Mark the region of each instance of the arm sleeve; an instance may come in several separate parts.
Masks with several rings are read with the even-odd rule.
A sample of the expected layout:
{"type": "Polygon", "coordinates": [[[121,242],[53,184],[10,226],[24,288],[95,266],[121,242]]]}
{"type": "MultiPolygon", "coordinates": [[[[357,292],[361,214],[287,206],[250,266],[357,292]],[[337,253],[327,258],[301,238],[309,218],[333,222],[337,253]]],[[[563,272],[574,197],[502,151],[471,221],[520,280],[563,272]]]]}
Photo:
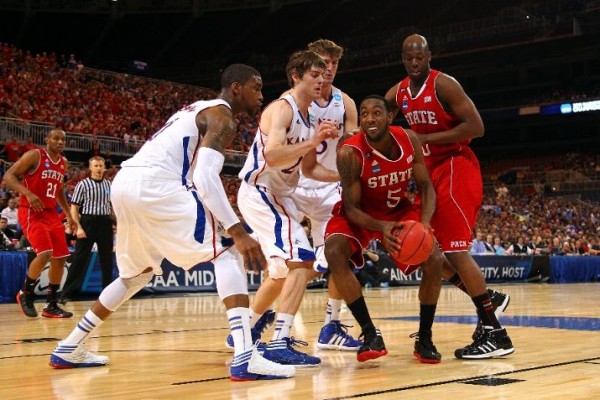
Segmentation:
{"type": "Polygon", "coordinates": [[[235,224],[240,222],[229,202],[219,175],[222,169],[224,162],[224,155],[213,149],[206,147],[201,147],[198,151],[198,160],[194,169],[192,179],[199,195],[204,203],[216,218],[222,223],[223,227],[227,230],[235,224]]]}

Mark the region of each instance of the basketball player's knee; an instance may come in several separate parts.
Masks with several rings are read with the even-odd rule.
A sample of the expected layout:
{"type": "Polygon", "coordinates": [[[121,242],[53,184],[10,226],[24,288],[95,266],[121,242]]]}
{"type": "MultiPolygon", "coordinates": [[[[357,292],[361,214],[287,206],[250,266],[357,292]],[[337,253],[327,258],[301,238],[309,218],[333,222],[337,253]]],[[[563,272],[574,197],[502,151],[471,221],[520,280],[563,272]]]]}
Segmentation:
{"type": "Polygon", "coordinates": [[[148,284],[152,278],[154,274],[151,269],[149,272],[145,272],[135,277],[126,279],[119,277],[103,290],[99,297],[100,303],[108,310],[112,312],[148,284]]]}
{"type": "Polygon", "coordinates": [[[216,281],[217,291],[222,300],[235,295],[248,295],[247,276],[244,268],[242,264],[241,257],[236,249],[232,248],[228,251],[223,253],[213,261],[216,281]]]}
{"type": "Polygon", "coordinates": [[[325,246],[324,247],[324,256],[327,261],[329,269],[333,271],[338,269],[347,267],[347,262],[339,262],[339,260],[343,260],[345,256],[347,261],[349,257],[343,254],[342,248],[336,242],[332,242],[325,246]]]}
{"type": "Polygon", "coordinates": [[[277,257],[271,257],[268,261],[268,266],[269,276],[273,279],[282,279],[286,278],[289,271],[288,266],[283,258],[277,257]]]}

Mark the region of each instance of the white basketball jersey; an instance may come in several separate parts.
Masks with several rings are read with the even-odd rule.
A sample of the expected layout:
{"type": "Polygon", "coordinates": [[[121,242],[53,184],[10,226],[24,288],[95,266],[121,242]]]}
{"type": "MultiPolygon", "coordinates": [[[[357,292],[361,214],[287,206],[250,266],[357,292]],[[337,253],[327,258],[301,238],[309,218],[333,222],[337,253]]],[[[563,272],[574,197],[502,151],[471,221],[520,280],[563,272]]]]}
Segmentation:
{"type": "MultiPolygon", "coordinates": [[[[338,134],[337,138],[330,138],[325,140],[316,148],[317,154],[317,162],[328,169],[337,171],[336,158],[337,147],[339,140],[345,131],[344,127],[345,123],[345,108],[341,89],[332,86],[332,92],[329,101],[325,106],[321,106],[316,100],[311,103],[309,110],[310,114],[313,115],[316,121],[316,128],[323,120],[329,120],[334,122],[337,126],[338,134]]],[[[315,188],[322,187],[332,184],[328,182],[322,182],[307,178],[301,175],[298,186],[304,188],[315,188]]]]}
{"type": "MultiPolygon", "coordinates": [[[[284,195],[290,195],[295,189],[298,183],[299,177],[299,171],[303,156],[299,156],[294,162],[284,167],[280,167],[274,168],[267,165],[263,153],[270,137],[262,132],[259,123],[259,127],[245,163],[239,174],[239,178],[244,181],[253,186],[260,186],[266,188],[275,194],[284,195]]],[[[286,142],[290,145],[302,142],[308,139],[310,135],[314,133],[315,118],[309,113],[309,121],[305,120],[291,94],[288,94],[274,101],[286,101],[292,106],[293,116],[290,126],[286,134],[286,142]]]]}
{"type": "Polygon", "coordinates": [[[196,115],[205,109],[221,105],[230,107],[226,101],[219,99],[204,101],[198,101],[186,106],[169,118],[165,125],[150,138],[134,156],[121,164],[124,167],[155,167],[164,170],[166,174],[176,174],[181,180],[183,186],[192,186],[192,168],[201,140],[196,123],[196,115]]]}

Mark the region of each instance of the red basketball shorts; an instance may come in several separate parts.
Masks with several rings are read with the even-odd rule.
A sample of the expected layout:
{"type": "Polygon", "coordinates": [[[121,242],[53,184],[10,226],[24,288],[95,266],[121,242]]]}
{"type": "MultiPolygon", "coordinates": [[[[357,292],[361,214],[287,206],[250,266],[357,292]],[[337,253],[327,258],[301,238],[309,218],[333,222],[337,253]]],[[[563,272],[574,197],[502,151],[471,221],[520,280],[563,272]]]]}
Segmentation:
{"type": "Polygon", "coordinates": [[[436,209],[431,221],[431,226],[443,252],[447,252],[468,250],[472,240],[474,228],[482,201],[482,179],[479,164],[476,157],[469,147],[465,147],[457,154],[449,156],[428,170],[437,196],[436,209]]]}

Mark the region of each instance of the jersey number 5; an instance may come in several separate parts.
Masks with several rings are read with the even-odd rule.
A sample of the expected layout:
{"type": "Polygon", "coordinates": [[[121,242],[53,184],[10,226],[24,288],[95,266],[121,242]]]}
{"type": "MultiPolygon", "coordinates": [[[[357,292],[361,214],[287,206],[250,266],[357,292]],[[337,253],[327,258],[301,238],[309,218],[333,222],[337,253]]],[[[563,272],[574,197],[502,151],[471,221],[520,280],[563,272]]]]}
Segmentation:
{"type": "Polygon", "coordinates": [[[397,189],[393,190],[388,190],[388,199],[386,203],[389,208],[394,208],[398,205],[402,198],[401,193],[402,189],[397,189]]]}

